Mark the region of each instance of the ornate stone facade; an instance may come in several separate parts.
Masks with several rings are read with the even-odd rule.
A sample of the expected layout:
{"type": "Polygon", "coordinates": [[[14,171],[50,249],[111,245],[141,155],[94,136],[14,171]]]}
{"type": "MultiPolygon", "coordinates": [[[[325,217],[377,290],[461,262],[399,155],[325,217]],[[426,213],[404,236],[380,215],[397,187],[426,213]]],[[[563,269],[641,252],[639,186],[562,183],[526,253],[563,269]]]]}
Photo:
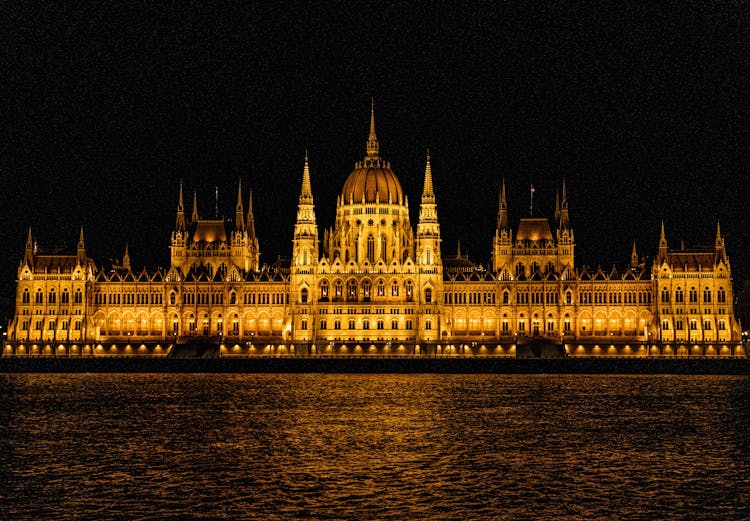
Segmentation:
{"type": "Polygon", "coordinates": [[[574,266],[574,237],[565,182],[552,221],[543,217],[523,217],[514,231],[509,221],[505,185],[501,187],[491,266],[476,265],[459,253],[448,257],[441,252],[441,233],[428,153],[416,232],[410,224],[408,199],[389,163],[380,157],[373,110],[364,160],[356,163],[337,200],[335,223],[319,237],[308,158],[304,162],[291,259],[261,266],[250,195],[246,213],[240,184],[234,220],[201,218],[195,194],[191,218],[187,218],[180,184],[175,228],[171,237],[171,267],[166,270],[132,270],[127,250],[120,266],[98,266],[87,256],[82,229],[75,256],[38,252],[30,232],[18,273],[16,312],[3,353],[7,355],[165,355],[177,343],[193,340],[219,344],[224,356],[354,354],[443,356],[516,355],[524,343],[541,341],[560,346],[568,356],[744,356],[739,326],[734,317],[731,271],[718,224],[714,246],[699,250],[669,249],[663,227],[654,264],[644,265],[633,246],[630,262],[618,268],[591,270],[574,266]]]}

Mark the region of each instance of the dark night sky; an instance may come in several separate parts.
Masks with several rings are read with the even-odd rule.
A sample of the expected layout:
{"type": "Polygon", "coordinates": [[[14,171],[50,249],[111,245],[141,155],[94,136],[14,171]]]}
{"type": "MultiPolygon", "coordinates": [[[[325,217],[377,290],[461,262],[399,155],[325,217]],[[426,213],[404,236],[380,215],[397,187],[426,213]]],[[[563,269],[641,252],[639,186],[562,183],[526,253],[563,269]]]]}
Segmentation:
{"type": "Polygon", "coordinates": [[[214,186],[219,186],[221,212],[232,215],[238,177],[254,189],[256,225],[265,262],[289,253],[305,148],[309,149],[318,225],[332,225],[336,196],[354,163],[363,157],[368,128],[370,96],[374,96],[381,155],[391,162],[410,199],[414,224],[422,185],[425,150],[430,149],[445,253],[454,254],[457,240],[475,261],[487,262],[494,228],[500,179],[506,179],[513,222],[527,213],[529,183],[536,186],[536,207],[552,217],[554,194],[563,177],[567,179],[579,266],[628,262],[633,239],[644,256],[656,252],[660,220],[664,220],[671,245],[712,244],[717,218],[722,222],[736,282],[750,277],[750,231],[747,226],[750,65],[747,6],[740,2],[575,7],[561,3],[424,4],[405,11],[397,4],[361,3],[265,5],[215,8],[212,2],[177,3],[178,9],[117,0],[86,9],[62,3],[5,7],[0,35],[2,138],[0,142],[1,205],[2,209],[0,283],[3,295],[12,296],[16,269],[23,252],[27,227],[31,224],[41,246],[75,247],[79,226],[84,225],[90,254],[99,260],[120,256],[128,241],[134,266],[166,266],[180,178],[184,179],[187,195],[197,188],[203,215],[212,211],[214,186]]]}

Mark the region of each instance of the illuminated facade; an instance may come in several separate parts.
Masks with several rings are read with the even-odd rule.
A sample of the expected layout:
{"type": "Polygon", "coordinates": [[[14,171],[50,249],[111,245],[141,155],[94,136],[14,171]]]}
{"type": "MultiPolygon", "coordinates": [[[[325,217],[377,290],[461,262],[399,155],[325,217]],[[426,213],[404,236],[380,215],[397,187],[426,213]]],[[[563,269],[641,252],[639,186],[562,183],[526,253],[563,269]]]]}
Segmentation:
{"type": "Polygon", "coordinates": [[[261,265],[250,194],[247,210],[239,186],[234,220],[201,218],[195,194],[191,215],[188,219],[180,186],[175,226],[171,236],[171,266],[167,270],[132,271],[127,250],[120,266],[99,267],[87,256],[82,229],[75,256],[38,252],[30,232],[18,272],[16,310],[4,351],[5,355],[80,355],[167,354],[174,344],[195,340],[220,345],[222,355],[367,355],[474,356],[481,355],[516,356],[519,347],[530,341],[561,345],[569,356],[743,356],[738,322],[734,319],[731,271],[718,224],[714,246],[698,250],[669,250],[663,226],[654,263],[648,266],[641,262],[634,244],[630,262],[621,268],[591,270],[574,266],[574,239],[565,182],[552,219],[525,216],[514,230],[510,223],[504,182],[501,189],[491,265],[485,268],[460,255],[444,256],[429,154],[427,158],[416,230],[410,224],[408,199],[389,163],[380,157],[373,110],[364,160],[356,163],[337,199],[335,224],[319,233],[307,156],[304,163],[291,260],[261,265]]]}

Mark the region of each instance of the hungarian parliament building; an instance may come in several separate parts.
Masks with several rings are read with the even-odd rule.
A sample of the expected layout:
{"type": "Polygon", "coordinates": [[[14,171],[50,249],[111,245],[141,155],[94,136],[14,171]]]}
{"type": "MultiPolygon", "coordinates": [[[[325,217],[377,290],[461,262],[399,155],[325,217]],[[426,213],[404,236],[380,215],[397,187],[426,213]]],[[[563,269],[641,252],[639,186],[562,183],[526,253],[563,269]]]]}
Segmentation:
{"type": "Polygon", "coordinates": [[[3,356],[168,356],[177,346],[200,343],[216,346],[218,356],[540,356],[527,346],[559,349],[561,356],[682,356],[687,357],[744,356],[740,327],[734,316],[731,270],[719,224],[712,244],[698,249],[671,248],[662,225],[657,252],[647,264],[641,261],[634,243],[630,260],[619,267],[592,270],[574,265],[575,242],[564,181],[560,189],[553,218],[530,216],[510,223],[504,181],[500,190],[490,266],[477,265],[459,253],[444,256],[429,155],[426,160],[417,225],[410,223],[408,198],[389,162],[381,157],[372,110],[365,157],[356,163],[337,198],[335,224],[319,231],[307,156],[303,167],[291,258],[262,266],[250,192],[248,199],[239,185],[234,219],[200,217],[195,194],[188,213],[180,183],[168,270],[133,270],[127,251],[118,266],[100,266],[88,256],[82,228],[75,254],[50,254],[37,247],[31,228],[17,274],[16,306],[3,351],[3,356]]]}

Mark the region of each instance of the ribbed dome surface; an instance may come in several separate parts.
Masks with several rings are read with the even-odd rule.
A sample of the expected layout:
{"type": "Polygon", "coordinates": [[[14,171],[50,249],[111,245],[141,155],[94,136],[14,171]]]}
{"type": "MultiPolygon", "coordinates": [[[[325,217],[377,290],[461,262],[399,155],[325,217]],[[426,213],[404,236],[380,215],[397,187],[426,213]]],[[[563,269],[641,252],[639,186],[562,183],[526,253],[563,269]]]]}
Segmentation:
{"type": "Polygon", "coordinates": [[[349,204],[351,200],[355,204],[376,202],[397,204],[402,200],[403,194],[401,184],[388,163],[379,158],[366,158],[363,162],[358,163],[344,184],[342,192],[342,204],[349,204]]]}

